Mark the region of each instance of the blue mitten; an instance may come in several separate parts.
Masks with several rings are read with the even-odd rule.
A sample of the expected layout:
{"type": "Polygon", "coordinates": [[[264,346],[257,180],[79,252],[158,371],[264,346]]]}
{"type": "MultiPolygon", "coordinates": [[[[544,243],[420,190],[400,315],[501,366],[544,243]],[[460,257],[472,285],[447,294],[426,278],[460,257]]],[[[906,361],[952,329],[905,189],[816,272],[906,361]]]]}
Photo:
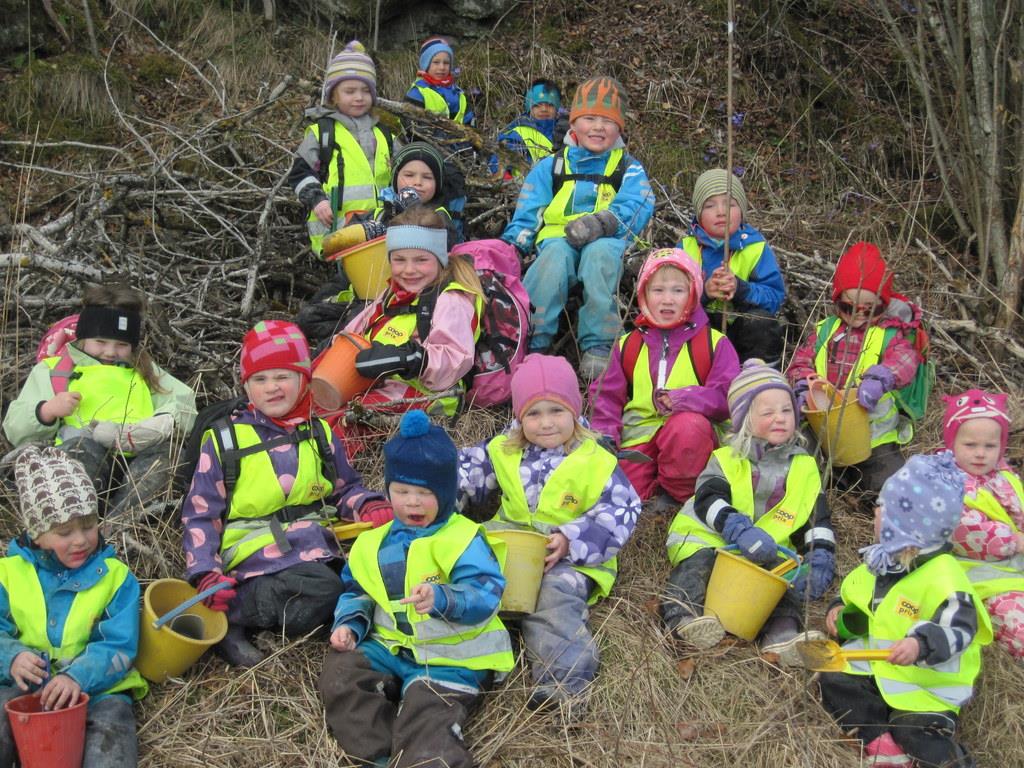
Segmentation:
{"type": "Polygon", "coordinates": [[[873,365],[864,372],[857,390],[857,398],[860,405],[869,411],[874,409],[884,394],[892,389],[895,383],[895,376],[890,369],[882,365],[873,365]]]}
{"type": "Polygon", "coordinates": [[[737,545],[744,556],[753,563],[764,565],[771,563],[777,559],[778,555],[777,545],[773,538],[765,531],[753,525],[750,519],[741,513],[737,512],[729,515],[726,519],[723,531],[724,538],[731,544],[737,545]]]}
{"type": "Polygon", "coordinates": [[[810,569],[793,580],[793,589],[799,597],[803,597],[806,592],[810,599],[817,600],[827,591],[833,580],[835,572],[835,560],[833,552],[823,549],[815,549],[808,559],[810,569]]]}

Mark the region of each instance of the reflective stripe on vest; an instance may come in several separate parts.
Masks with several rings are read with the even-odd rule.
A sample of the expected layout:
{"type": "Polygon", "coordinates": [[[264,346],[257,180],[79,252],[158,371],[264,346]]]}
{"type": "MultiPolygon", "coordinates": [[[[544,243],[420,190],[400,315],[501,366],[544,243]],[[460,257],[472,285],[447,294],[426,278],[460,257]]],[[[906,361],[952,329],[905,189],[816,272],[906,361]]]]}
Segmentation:
{"type": "MultiPolygon", "coordinates": [[[[544,225],[536,236],[537,244],[550,237],[565,237],[565,224],[574,219],[609,208],[617,193],[613,185],[609,183],[602,183],[597,185],[596,201],[592,209],[574,213],[574,194],[577,181],[567,178],[544,210],[543,219],[544,225]]],[[[609,156],[601,175],[611,177],[623,155],[623,149],[614,149],[609,152],[609,156]]],[[[572,174],[569,158],[569,146],[563,150],[564,175],[568,176],[572,174]]]]}
{"type": "MultiPolygon", "coordinates": [[[[730,252],[728,268],[739,279],[748,281],[763,253],[766,244],[764,240],[730,252]]],[[[703,271],[702,258],[702,246],[696,237],[688,236],[682,240],[681,247],[695,262],[703,271]]],[[[705,306],[709,312],[717,312],[722,310],[727,303],[715,298],[705,306]]]]}
{"type": "Polygon", "coordinates": [[[444,116],[456,122],[461,123],[466,115],[468,103],[464,90],[459,92],[459,110],[454,116],[450,114],[450,108],[446,99],[439,93],[428,86],[415,85],[424,102],[424,109],[428,112],[444,116]]]}
{"type": "MultiPolygon", "coordinates": [[[[352,546],[348,563],[353,577],[375,603],[372,634],[395,654],[399,648],[409,649],[417,663],[464,667],[473,670],[510,671],[515,664],[508,634],[496,611],[484,621],[472,625],[451,622],[445,619],[417,613],[414,607],[389,598],[378,563],[379,549],[391,527],[391,523],[360,535],[352,546]],[[403,613],[413,632],[411,636],[399,631],[395,615],[403,613]]],[[[406,560],[405,597],[419,584],[449,584],[451,571],[476,536],[485,534],[483,528],[458,514],[452,514],[448,522],[432,535],[414,539],[409,547],[406,560]]],[[[499,562],[503,561],[503,551],[499,556],[499,562]]]]}
{"type": "MultiPolygon", "coordinates": [[[[997,561],[984,561],[963,557],[958,559],[979,596],[984,600],[997,595],[1013,591],[1024,592],[1024,554],[1017,554],[1012,557],[997,561]]],[[[973,496],[964,496],[964,506],[983,512],[988,519],[1008,525],[1015,534],[1020,532],[1019,528],[994,495],[986,489],[982,488],[973,496]]],[[[1024,489],[1018,476],[1011,471],[1003,470],[999,474],[1009,482],[1022,506],[1024,508],[1024,489]]]]}
{"type": "MultiPolygon", "coordinates": [[[[776,505],[759,517],[753,525],[769,533],[778,544],[793,548],[792,534],[804,526],[811,517],[821,489],[820,475],[814,458],[806,454],[799,454],[792,457],[787,475],[784,495],[776,505]]],[[[670,528],[667,544],[670,562],[675,566],[701,549],[723,547],[727,543],[717,532],[697,518],[692,497],[677,514],[670,528]]],[[[731,489],[731,506],[753,520],[755,512],[751,462],[747,459],[736,457],[732,446],[725,446],[713,452],[731,489]]]]}
{"type": "MultiPolygon", "coordinates": [[[[79,392],[82,397],[72,413],[62,419],[64,426],[80,429],[92,421],[110,421],[120,424],[133,424],[153,416],[153,396],[144,378],[133,368],[121,365],[76,365],[68,375],[67,392],[79,392]]],[[[43,361],[52,371],[60,361],[61,357],[48,357],[43,361]]],[[[62,440],[58,431],[57,444],[61,444],[62,440]]]]}
{"type": "Polygon", "coordinates": [[[553,149],[553,143],[545,134],[531,126],[522,125],[514,127],[511,132],[517,134],[526,148],[530,156],[532,164],[552,154],[553,149]]]}
{"type": "MultiPolygon", "coordinates": [[[[906,444],[913,436],[912,424],[908,419],[901,424],[897,404],[893,393],[887,391],[881,398],[875,408],[868,414],[871,431],[871,449],[886,443],[906,444]]],[[[870,326],[864,335],[860,354],[854,367],[843,382],[834,382],[836,388],[841,389],[856,385],[866,369],[879,363],[884,352],[885,338],[885,329],[877,326],[870,326]]],[[[815,371],[823,379],[828,380],[828,359],[830,344],[837,332],[847,326],[834,317],[827,317],[816,325],[816,336],[820,340],[822,331],[830,321],[831,329],[815,356],[815,371]]]]}
{"type": "MultiPolygon", "coordinates": [[[[107,570],[93,586],[76,593],[65,621],[60,646],[52,646],[47,633],[48,609],[35,566],[18,555],[0,559],[0,581],[8,592],[10,616],[18,630],[18,641],[29,648],[49,654],[53,669],[52,674],[57,674],[71,664],[87,647],[93,629],[102,619],[107,607],[129,574],[128,567],[116,558],[108,558],[104,561],[107,570]]],[[[125,676],[103,694],[126,693],[137,699],[143,698],[148,691],[148,684],[130,664],[130,659],[124,657],[125,676]]],[[[111,663],[117,663],[117,656],[111,663]]]]}
{"type": "MultiPolygon", "coordinates": [[[[623,448],[647,442],[667,420],[667,416],[659,412],[654,403],[655,386],[650,374],[649,344],[642,343],[633,372],[632,396],[623,409],[621,444],[623,448]]],[[[692,342],[688,341],[681,348],[663,386],[664,389],[673,389],[700,384],[687,347],[692,342]]],[[[724,335],[711,328],[711,342],[713,350],[717,350],[717,345],[724,335]]],[[[623,349],[629,334],[624,334],[619,341],[619,349],[623,349]]],[[[667,355],[667,348],[663,342],[662,356],[667,355]]]]}
{"type": "MultiPolygon", "coordinates": [[[[327,179],[322,186],[324,192],[330,200],[335,189],[339,187],[339,167],[337,158],[340,153],[343,172],[343,182],[339,194],[338,209],[333,212],[335,219],[334,226],[342,227],[344,218],[350,213],[372,211],[378,208],[378,192],[390,184],[390,152],[386,135],[377,125],[373,129],[376,145],[374,164],[372,169],[361,146],[353,134],[342,123],[334,122],[336,149],[329,165],[327,179]]],[[[321,254],[323,238],[332,231],[330,226],[323,225],[311,210],[306,220],[313,253],[321,254]]],[[[310,129],[319,141],[320,131],[318,124],[313,124],[310,129]]]]}
{"type": "MultiPolygon", "coordinates": [[[[220,549],[225,572],[232,570],[249,556],[274,542],[274,537],[267,517],[286,507],[319,503],[333,491],[333,485],[322,474],[317,442],[310,429],[309,439],[299,441],[293,448],[298,451],[298,469],[290,492],[285,496],[268,451],[257,451],[239,459],[239,477],[244,477],[246,481],[236,483],[230,497],[220,549]]],[[[259,444],[261,440],[253,425],[234,423],[235,439],[239,451],[259,444]]],[[[318,525],[326,520],[321,514],[311,513],[298,520],[280,524],[284,531],[297,522],[315,521],[318,525]]],[[[330,435],[330,428],[323,422],[324,434],[330,435]]],[[[212,439],[210,432],[203,440],[212,439]]],[[[218,444],[214,439],[215,450],[218,444]]]]}
{"type": "Polygon", "coordinates": [[[940,606],[955,592],[963,592],[973,597],[978,617],[978,631],[966,650],[949,661],[936,666],[894,665],[884,661],[858,662],[847,665],[846,673],[873,675],[885,701],[894,709],[913,712],[957,711],[971,696],[973,683],[981,668],[981,647],[992,641],[990,617],[956,560],[947,553],[934,557],[909,573],[892,586],[873,612],[871,606],[875,593],[876,577],[862,564],[842,581],[841,596],[845,604],[854,606],[868,617],[868,635],[845,643],[844,650],[868,648],[887,648],[906,637],[911,628],[920,621],[930,621],[940,606]]]}
{"type": "MultiPolygon", "coordinates": [[[[523,454],[522,449],[511,452],[505,451],[506,435],[499,435],[488,443],[487,450],[502,494],[501,505],[495,518],[486,525],[490,529],[499,529],[511,525],[531,529],[548,535],[558,526],[575,520],[596,504],[617,465],[617,458],[591,439],[585,440],[564,458],[549,476],[539,496],[536,510],[530,511],[520,473],[523,454]]],[[[617,556],[598,566],[572,566],[576,570],[594,580],[598,588],[588,601],[592,604],[610,593],[617,574],[617,556]]]]}
{"type": "MultiPolygon", "coordinates": [[[[412,339],[417,329],[417,312],[409,311],[390,317],[386,322],[370,332],[369,339],[380,344],[398,346],[412,339]]],[[[452,281],[440,292],[461,291],[473,299],[477,322],[474,329],[474,342],[478,341],[480,336],[480,320],[483,312],[483,301],[481,297],[456,281],[452,281]]],[[[437,394],[426,387],[417,379],[406,379],[396,374],[386,378],[400,381],[425,397],[430,397],[437,394]]],[[[441,405],[446,416],[454,416],[459,406],[459,396],[439,397],[436,402],[441,405]]],[[[418,295],[409,306],[418,307],[421,299],[418,295]]],[[[461,380],[454,387],[460,390],[464,389],[461,380]]]]}

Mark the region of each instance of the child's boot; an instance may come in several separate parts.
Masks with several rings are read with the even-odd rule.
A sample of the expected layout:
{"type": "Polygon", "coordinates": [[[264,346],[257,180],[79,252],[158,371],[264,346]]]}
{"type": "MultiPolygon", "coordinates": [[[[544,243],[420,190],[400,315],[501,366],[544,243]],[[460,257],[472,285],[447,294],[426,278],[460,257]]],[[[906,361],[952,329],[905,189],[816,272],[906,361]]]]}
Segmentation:
{"type": "Polygon", "coordinates": [[[685,643],[699,650],[705,650],[715,647],[724,639],[725,629],[717,617],[713,616],[684,617],[673,630],[676,637],[685,643]]]}
{"type": "Polygon", "coordinates": [[[864,754],[865,758],[864,765],[879,768],[893,768],[908,767],[913,765],[913,760],[896,743],[889,731],[878,737],[865,746],[864,754]]]}
{"type": "Polygon", "coordinates": [[[215,651],[230,665],[245,668],[253,667],[265,659],[266,655],[250,642],[246,635],[245,627],[230,624],[228,630],[223,640],[215,646],[215,651]]]}
{"type": "Polygon", "coordinates": [[[780,666],[803,666],[803,662],[797,651],[797,645],[801,642],[827,639],[822,632],[815,630],[804,632],[799,632],[799,624],[795,618],[782,616],[769,618],[760,640],[760,654],[777,654],[780,666]]]}

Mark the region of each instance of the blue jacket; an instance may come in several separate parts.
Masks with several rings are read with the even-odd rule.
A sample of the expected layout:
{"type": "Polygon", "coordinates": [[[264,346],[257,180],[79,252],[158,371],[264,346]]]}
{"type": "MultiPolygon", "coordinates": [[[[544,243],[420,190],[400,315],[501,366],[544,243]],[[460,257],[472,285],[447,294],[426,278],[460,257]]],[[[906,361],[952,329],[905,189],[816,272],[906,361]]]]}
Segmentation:
{"type": "MultiPolygon", "coordinates": [[[[553,167],[556,157],[552,155],[538,162],[531,170],[524,181],[513,217],[500,238],[514,245],[523,253],[532,252],[537,233],[543,226],[543,212],[553,197],[553,167]]],[[[621,223],[614,237],[630,242],[637,237],[653,216],[655,205],[655,197],[644,167],[636,158],[627,154],[627,164],[621,185],[609,208],[621,223]]],[[[610,151],[594,154],[577,145],[571,133],[565,140],[569,150],[569,164],[574,173],[599,175],[604,172],[610,151]]],[[[597,185],[588,181],[577,181],[573,198],[573,213],[593,212],[597,197],[597,185]]],[[[613,148],[625,148],[620,138],[613,148]]]]}
{"type": "Polygon", "coordinates": [[[514,129],[520,127],[527,127],[535,129],[541,133],[548,139],[554,142],[555,128],[559,118],[539,119],[531,117],[528,113],[524,113],[507,125],[497,137],[498,143],[505,145],[508,149],[518,152],[527,159],[531,159],[527,148],[520,136],[514,129]]]}
{"type": "MultiPolygon", "coordinates": [[[[756,228],[744,222],[730,238],[730,253],[735,252],[754,244],[764,242],[764,250],[748,281],[738,279],[733,304],[740,311],[757,308],[776,316],[785,299],[786,291],[782,275],[774,253],[764,237],[756,228]]],[[[724,257],[724,242],[711,238],[695,220],[691,227],[690,235],[696,237],[702,248],[702,272],[706,281],[713,271],[722,265],[724,257]]],[[[706,305],[711,299],[705,294],[701,302],[706,305]]]]}
{"type": "MultiPolygon", "coordinates": [[[[87,647],[72,663],[60,672],[73,678],[92,698],[106,690],[123,678],[137,654],[139,635],[139,610],[140,588],[137,579],[129,572],[100,621],[94,626],[87,647]]],[[[90,558],[78,568],[69,571],[49,552],[32,546],[24,537],[10,541],[8,555],[21,557],[36,567],[47,608],[47,633],[52,645],[60,646],[65,622],[76,594],[95,585],[108,571],[105,560],[115,556],[113,547],[102,542],[90,558]]],[[[0,584],[0,685],[14,686],[9,670],[16,655],[24,651],[34,651],[18,641],[19,631],[12,618],[8,593],[0,584]]]]}
{"type": "MultiPolygon", "coordinates": [[[[450,116],[457,115],[459,108],[460,96],[464,91],[455,83],[449,86],[440,86],[431,84],[419,77],[406,94],[405,99],[422,107],[424,103],[418,88],[422,87],[431,89],[443,97],[448,106],[450,116]]],[[[467,107],[462,122],[466,125],[473,126],[475,119],[475,115],[467,101],[467,107]]]]}

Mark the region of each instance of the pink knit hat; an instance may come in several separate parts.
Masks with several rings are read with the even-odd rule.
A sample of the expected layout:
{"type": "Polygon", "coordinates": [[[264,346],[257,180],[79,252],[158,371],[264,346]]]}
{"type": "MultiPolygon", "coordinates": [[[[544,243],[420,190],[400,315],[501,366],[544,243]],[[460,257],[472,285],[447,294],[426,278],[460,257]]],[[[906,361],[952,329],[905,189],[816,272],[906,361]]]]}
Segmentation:
{"type": "Polygon", "coordinates": [[[956,435],[961,425],[968,420],[984,418],[996,421],[1001,429],[1001,455],[1005,454],[1010,421],[1007,410],[1008,395],[989,393],[975,388],[954,396],[943,396],[943,400],[946,404],[946,410],[943,419],[943,435],[945,446],[952,451],[956,435]]]}
{"type": "Polygon", "coordinates": [[[690,297],[682,318],[680,325],[688,321],[703,292],[703,282],[701,270],[688,254],[681,248],[663,248],[652,251],[647,257],[642,267],[638,278],[637,291],[639,308],[650,323],[657,327],[666,327],[656,323],[648,310],[646,296],[647,284],[657,270],[667,266],[672,266],[684,272],[690,280],[690,297]]]}
{"type": "Polygon", "coordinates": [[[523,413],[534,403],[540,400],[550,400],[558,402],[568,407],[575,417],[579,418],[582,408],[582,398],[578,380],[574,371],[565,358],[534,353],[526,356],[512,376],[511,384],[513,415],[520,420],[523,413]]]}
{"type": "Polygon", "coordinates": [[[240,373],[243,384],[256,372],[274,369],[283,369],[298,372],[308,382],[311,377],[311,366],[309,345],[306,338],[298,326],[291,322],[276,320],[266,320],[258,323],[246,334],[243,340],[240,365],[240,373]]]}

